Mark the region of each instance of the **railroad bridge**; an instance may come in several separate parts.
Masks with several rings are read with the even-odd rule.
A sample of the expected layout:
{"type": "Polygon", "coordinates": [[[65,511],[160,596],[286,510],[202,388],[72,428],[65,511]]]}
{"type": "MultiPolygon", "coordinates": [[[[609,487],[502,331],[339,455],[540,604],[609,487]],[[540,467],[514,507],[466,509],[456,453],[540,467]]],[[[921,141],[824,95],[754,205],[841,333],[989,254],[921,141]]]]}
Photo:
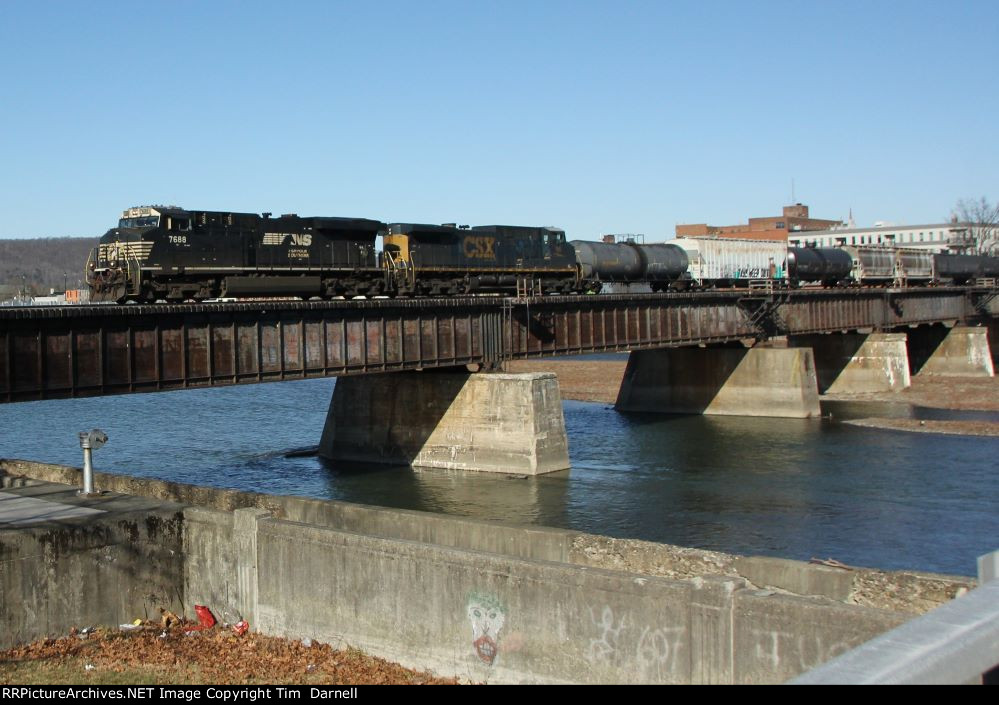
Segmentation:
{"type": "Polygon", "coordinates": [[[0,402],[167,390],[331,376],[351,378],[338,383],[320,449],[329,457],[411,463],[419,465],[542,472],[568,467],[557,384],[553,375],[472,374],[469,369],[498,370],[506,360],[631,350],[632,354],[617,404],[621,410],[793,416],[818,416],[818,390],[869,391],[907,387],[911,371],[993,374],[987,331],[997,332],[999,290],[993,287],[775,290],[572,296],[286,301],[152,305],[0,308],[0,402]],[[463,372],[449,375],[411,374],[436,369],[463,372]],[[468,409],[486,406],[490,412],[481,418],[468,409]]]}

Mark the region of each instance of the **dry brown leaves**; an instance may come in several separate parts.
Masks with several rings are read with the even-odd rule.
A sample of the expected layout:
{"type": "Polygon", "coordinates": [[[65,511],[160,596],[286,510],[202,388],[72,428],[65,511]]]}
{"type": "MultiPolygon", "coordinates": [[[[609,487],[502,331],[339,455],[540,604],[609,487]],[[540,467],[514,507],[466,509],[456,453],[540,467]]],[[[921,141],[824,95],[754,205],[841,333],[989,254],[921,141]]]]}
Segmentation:
{"type": "Polygon", "coordinates": [[[314,683],[333,684],[441,684],[456,683],[455,679],[440,679],[429,674],[413,671],[352,649],[341,650],[316,642],[307,647],[301,642],[249,633],[239,636],[221,626],[200,632],[184,633],[193,626],[189,624],[171,628],[164,633],[158,626],[142,628],[134,631],[98,630],[82,638],[77,633],[58,639],[48,639],[0,652],[0,666],[33,661],[57,661],[65,665],[78,661],[80,670],[87,664],[93,664],[95,673],[140,673],[158,675],[165,682],[181,681],[211,684],[314,683]]]}

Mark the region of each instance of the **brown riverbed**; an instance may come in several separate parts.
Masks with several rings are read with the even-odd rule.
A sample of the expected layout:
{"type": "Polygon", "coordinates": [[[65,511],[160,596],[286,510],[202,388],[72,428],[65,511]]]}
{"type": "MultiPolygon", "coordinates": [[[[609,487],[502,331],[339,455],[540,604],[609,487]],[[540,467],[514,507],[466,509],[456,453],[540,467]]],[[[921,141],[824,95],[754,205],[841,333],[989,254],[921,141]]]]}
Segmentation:
{"type": "Polygon", "coordinates": [[[840,395],[830,398],[861,401],[892,401],[933,408],[959,410],[999,411],[999,377],[957,377],[923,376],[917,375],[912,378],[912,386],[897,393],[880,393],[849,395],[840,395]]]}
{"type": "Polygon", "coordinates": [[[558,375],[562,399],[613,404],[616,400],[621,381],[626,367],[626,361],[582,361],[567,359],[544,359],[542,360],[520,360],[507,363],[507,370],[516,373],[541,372],[553,372],[558,375]]]}

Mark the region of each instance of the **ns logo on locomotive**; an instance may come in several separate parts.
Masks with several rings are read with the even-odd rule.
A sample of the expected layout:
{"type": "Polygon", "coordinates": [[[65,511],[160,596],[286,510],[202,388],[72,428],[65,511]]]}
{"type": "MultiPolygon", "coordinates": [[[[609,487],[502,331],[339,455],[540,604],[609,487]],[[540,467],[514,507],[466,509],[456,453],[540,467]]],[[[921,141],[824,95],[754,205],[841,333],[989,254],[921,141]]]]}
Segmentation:
{"type": "Polygon", "coordinates": [[[883,247],[789,248],[782,242],[687,237],[668,244],[652,244],[567,241],[564,231],[554,227],[429,225],[348,218],[187,210],[172,206],[145,206],[127,209],[90,254],[85,271],[93,302],[148,302],[272,296],[314,298],[373,296],[436,296],[515,293],[552,294],[598,293],[605,283],[643,283],[656,292],[692,288],[747,287],[762,280],[772,286],[963,285],[999,275],[999,257],[936,254],[883,247]],[[376,236],[383,237],[383,251],[376,251],[376,236]]]}

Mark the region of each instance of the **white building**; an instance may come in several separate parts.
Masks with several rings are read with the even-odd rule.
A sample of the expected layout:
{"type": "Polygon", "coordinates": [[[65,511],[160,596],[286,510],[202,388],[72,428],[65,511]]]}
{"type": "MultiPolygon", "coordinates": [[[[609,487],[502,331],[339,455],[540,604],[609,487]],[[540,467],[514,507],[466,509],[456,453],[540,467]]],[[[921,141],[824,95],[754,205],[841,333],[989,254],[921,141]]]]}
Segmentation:
{"type": "Polygon", "coordinates": [[[66,301],[64,292],[57,294],[51,291],[50,294],[46,296],[36,296],[31,299],[31,305],[36,306],[54,305],[58,306],[65,305],[66,301]]]}
{"type": "Polygon", "coordinates": [[[867,228],[847,228],[816,231],[800,231],[787,233],[789,246],[798,246],[833,247],[841,245],[879,245],[928,250],[941,253],[964,253],[973,251],[974,244],[969,223],[952,223],[917,225],[900,225],[880,224],[867,228]]]}

